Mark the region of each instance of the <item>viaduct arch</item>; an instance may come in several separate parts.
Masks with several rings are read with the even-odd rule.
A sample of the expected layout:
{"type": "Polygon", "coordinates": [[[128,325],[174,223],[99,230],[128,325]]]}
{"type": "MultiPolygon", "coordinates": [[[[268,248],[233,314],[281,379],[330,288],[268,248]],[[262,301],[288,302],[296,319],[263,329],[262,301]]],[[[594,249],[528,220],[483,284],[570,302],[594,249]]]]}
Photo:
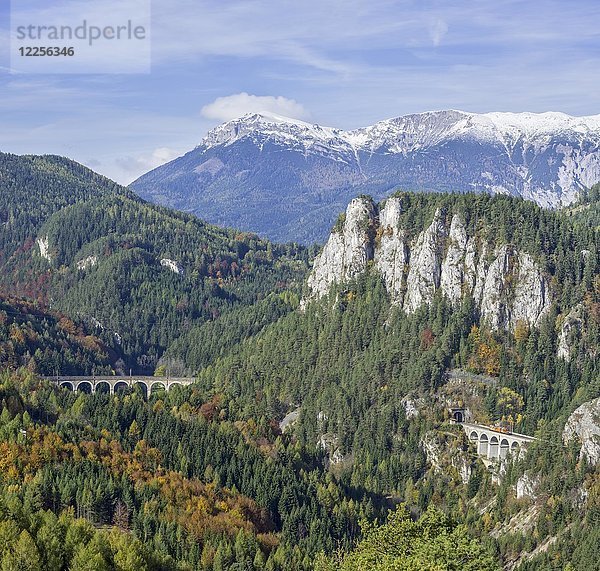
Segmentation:
{"type": "Polygon", "coordinates": [[[502,461],[506,459],[509,455],[518,455],[523,450],[525,450],[528,444],[536,440],[534,437],[517,433],[509,432],[503,432],[487,426],[463,422],[459,422],[455,420],[456,423],[462,426],[469,440],[476,448],[478,455],[489,460],[502,461]]]}
{"type": "Polygon", "coordinates": [[[145,393],[146,397],[158,390],[164,390],[168,391],[176,386],[187,386],[196,382],[196,378],[182,377],[162,377],[140,376],[98,376],[65,376],[43,377],[43,378],[60,387],[76,392],[83,392],[90,393],[103,392],[113,394],[126,390],[131,390],[136,386],[141,386],[145,393]]]}

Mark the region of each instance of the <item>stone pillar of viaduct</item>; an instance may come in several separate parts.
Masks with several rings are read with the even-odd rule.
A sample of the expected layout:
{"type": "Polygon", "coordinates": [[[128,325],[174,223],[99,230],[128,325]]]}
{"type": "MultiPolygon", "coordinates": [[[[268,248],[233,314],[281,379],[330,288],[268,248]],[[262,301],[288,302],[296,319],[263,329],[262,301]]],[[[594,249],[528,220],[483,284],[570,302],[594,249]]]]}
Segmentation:
{"type": "Polygon", "coordinates": [[[137,386],[141,386],[146,396],[157,390],[162,389],[168,391],[175,386],[186,386],[195,382],[195,378],[143,377],[101,376],[88,377],[84,376],[77,377],[73,376],[59,376],[57,377],[46,377],[47,380],[61,387],[77,392],[95,393],[96,392],[105,392],[112,395],[123,389],[131,389],[137,386]]]}
{"type": "Polygon", "coordinates": [[[516,433],[499,431],[487,426],[468,423],[459,423],[462,427],[470,441],[476,448],[478,455],[489,460],[496,461],[502,461],[509,457],[509,455],[516,456],[527,447],[529,443],[536,439],[533,437],[516,433]]]}

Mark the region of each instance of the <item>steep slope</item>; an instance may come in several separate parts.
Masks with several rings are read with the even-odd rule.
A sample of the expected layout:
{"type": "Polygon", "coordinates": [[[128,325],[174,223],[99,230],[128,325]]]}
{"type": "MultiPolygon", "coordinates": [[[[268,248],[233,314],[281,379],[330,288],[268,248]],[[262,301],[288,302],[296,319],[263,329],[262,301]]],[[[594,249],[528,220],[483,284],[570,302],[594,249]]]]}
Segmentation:
{"type": "Polygon", "coordinates": [[[4,164],[4,178],[10,182],[0,188],[9,217],[1,229],[4,245],[4,263],[0,268],[0,281],[6,289],[21,292],[87,324],[107,345],[126,357],[122,367],[152,371],[164,350],[194,324],[213,319],[235,307],[250,305],[269,294],[299,285],[305,274],[308,252],[295,246],[275,246],[251,234],[217,228],[188,215],[147,203],[127,190],[66,159],[11,156],[4,164]],[[26,206],[34,200],[31,210],[26,206]]]}
{"type": "MultiPolygon", "coordinates": [[[[121,347],[124,353],[135,359],[135,366],[153,368],[163,351],[193,324],[217,317],[235,306],[251,304],[272,291],[282,290],[303,278],[305,264],[292,258],[298,253],[296,248],[272,245],[249,234],[240,234],[210,226],[189,215],[184,215],[144,203],[138,198],[121,197],[88,201],[60,211],[50,218],[40,231],[41,240],[47,245],[47,266],[54,269],[50,295],[51,305],[89,320],[121,347]]],[[[43,252],[39,248],[35,255],[42,257],[43,252]]]]}
{"type": "Polygon", "coordinates": [[[371,263],[382,277],[392,302],[411,314],[424,304],[431,304],[436,295],[445,296],[454,307],[459,306],[465,294],[473,298],[482,318],[493,328],[514,327],[521,321],[529,325],[537,325],[548,312],[552,302],[550,265],[545,263],[556,254],[551,250],[540,256],[536,242],[537,229],[532,226],[516,227],[527,222],[525,216],[534,212],[531,206],[501,198],[493,200],[486,196],[472,201],[441,194],[435,199],[419,199],[416,195],[403,194],[390,197],[378,208],[369,197],[358,198],[352,201],[334,229],[322,252],[315,260],[313,270],[308,279],[308,298],[325,296],[334,284],[343,283],[365,272],[371,263]],[[476,209],[491,210],[493,217],[490,221],[477,220],[476,209]],[[413,219],[415,209],[420,209],[422,228],[416,228],[413,219]],[[508,221],[511,225],[502,232],[495,232],[495,228],[508,221]]]}
{"type": "Polygon", "coordinates": [[[150,200],[191,212],[208,221],[255,231],[275,239],[307,242],[324,239],[336,215],[353,196],[365,191],[380,199],[396,188],[419,191],[482,192],[509,194],[533,200],[542,206],[553,207],[572,203],[580,191],[600,181],[600,116],[574,117],[559,113],[499,113],[477,114],[458,111],[440,111],[389,119],[365,128],[349,131],[323,127],[272,115],[250,114],[219,126],[210,132],[195,150],[142,176],[131,185],[134,190],[150,200]]]}
{"type": "MultiPolygon", "coordinates": [[[[443,383],[445,370],[452,365],[468,366],[473,372],[494,375],[533,390],[537,383],[556,383],[555,391],[573,390],[573,385],[562,386],[556,378],[580,369],[585,358],[597,359],[600,282],[597,230],[576,227],[565,214],[543,209],[520,199],[481,195],[405,194],[390,198],[379,207],[366,197],[353,201],[315,262],[307,282],[301,311],[283,317],[247,342],[236,344],[209,365],[202,357],[191,357],[189,365],[202,367],[201,378],[212,387],[255,395],[257,390],[274,393],[284,402],[344,400],[345,396],[365,407],[361,414],[388,396],[378,392],[382,386],[395,387],[399,401],[410,389],[443,383]],[[472,272],[462,255],[469,240],[474,244],[472,272]],[[392,204],[397,215],[393,232],[386,225],[392,204]],[[385,246],[386,240],[406,246],[387,256],[392,248],[385,246]],[[549,361],[538,370],[530,368],[543,354],[549,361]],[[527,360],[516,349],[533,352],[527,360]],[[456,231],[460,219],[464,232],[456,231]],[[542,342],[542,352],[533,347],[542,342]],[[531,346],[522,343],[530,338],[531,346]]],[[[340,423],[359,421],[344,403],[340,423]]],[[[529,403],[544,410],[549,404],[547,398],[529,403]]],[[[593,367],[585,372],[590,382],[593,378],[593,367]]]]}
{"type": "Polygon", "coordinates": [[[548,211],[521,199],[480,195],[409,194],[396,196],[379,206],[364,197],[353,202],[322,253],[324,277],[332,267],[340,278],[327,283],[327,295],[309,297],[302,310],[285,315],[256,335],[228,349],[208,365],[199,354],[199,391],[204,400],[213,399],[240,423],[258,417],[280,421],[285,434],[321,451],[333,475],[353,487],[406,502],[417,515],[432,501],[494,543],[505,570],[551,568],[549,561],[595,561],[587,551],[594,543],[586,538],[597,528],[599,467],[580,461],[578,437],[595,438],[597,427],[590,431],[589,413],[563,447],[563,428],[571,412],[600,395],[600,280],[597,231],[575,222],[562,212],[548,211]],[[538,436],[540,441],[505,465],[484,466],[461,428],[448,421],[450,407],[462,406],[475,423],[516,425],[516,432],[538,436]],[[505,329],[487,317],[474,294],[477,283],[502,285],[500,300],[489,294],[493,307],[504,307],[505,329]],[[469,290],[462,253],[470,239],[476,245],[474,291],[469,290]],[[534,294],[518,293],[540,285],[527,275],[543,280],[550,293],[545,311],[537,313],[534,294]],[[488,269],[499,259],[495,249],[510,246],[510,255],[494,270],[488,269]],[[408,294],[423,298],[414,308],[405,306],[408,294]],[[401,279],[400,296],[389,286],[401,279]],[[383,275],[381,259],[393,265],[383,275]],[[516,319],[515,299],[523,312],[516,319]],[[420,268],[412,277],[411,263],[420,268]],[[480,273],[479,260],[486,260],[480,273]]]}
{"type": "Polygon", "coordinates": [[[52,214],[67,206],[96,197],[118,194],[131,195],[129,191],[100,175],[67,158],[55,156],[22,156],[0,153],[0,284],[11,294],[19,293],[34,297],[44,296],[44,277],[39,274],[35,276],[31,273],[31,268],[25,268],[26,262],[30,257],[41,226],[52,214]]]}
{"type": "Polygon", "coordinates": [[[41,309],[31,302],[20,299],[0,298],[0,351],[2,367],[13,369],[26,366],[30,371],[45,375],[53,375],[59,372],[68,375],[100,373],[111,373],[119,355],[109,351],[99,338],[91,334],[90,329],[81,323],[76,323],[63,315],[48,312],[41,309]]]}

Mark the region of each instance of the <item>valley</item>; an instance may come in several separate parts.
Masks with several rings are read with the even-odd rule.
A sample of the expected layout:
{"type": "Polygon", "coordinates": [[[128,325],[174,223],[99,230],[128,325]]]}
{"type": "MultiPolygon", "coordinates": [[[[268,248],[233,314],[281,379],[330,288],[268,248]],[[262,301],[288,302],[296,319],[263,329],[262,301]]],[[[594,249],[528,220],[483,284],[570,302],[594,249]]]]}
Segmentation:
{"type": "Polygon", "coordinates": [[[37,569],[83,569],[155,570],[264,570],[452,569],[459,559],[462,568],[475,570],[592,569],[598,544],[600,361],[600,289],[596,185],[567,209],[548,210],[521,198],[483,194],[396,192],[380,203],[366,194],[352,199],[333,225],[323,248],[274,243],[248,232],[219,228],[186,214],[146,202],[132,192],[64,158],[0,155],[2,189],[0,343],[3,365],[0,381],[0,462],[0,531],[6,538],[0,556],[9,566],[28,558],[37,569]]]}
{"type": "Polygon", "coordinates": [[[264,0],[17,0],[0,2],[0,267],[0,571],[600,571],[600,42],[600,1],[411,2],[380,0],[278,2],[264,0]],[[48,43],[35,46],[27,30],[46,30],[48,43]]]}

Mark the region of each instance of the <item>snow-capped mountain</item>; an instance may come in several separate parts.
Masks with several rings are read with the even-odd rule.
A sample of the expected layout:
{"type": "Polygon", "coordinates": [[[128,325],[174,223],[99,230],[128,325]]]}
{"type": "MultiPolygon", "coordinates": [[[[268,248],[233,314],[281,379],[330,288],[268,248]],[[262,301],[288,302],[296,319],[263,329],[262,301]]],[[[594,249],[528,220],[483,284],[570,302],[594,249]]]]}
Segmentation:
{"type": "Polygon", "coordinates": [[[307,242],[324,239],[337,215],[354,196],[365,192],[379,199],[399,188],[408,190],[464,192],[471,191],[510,194],[533,200],[544,207],[556,207],[571,204],[581,189],[600,181],[600,116],[574,117],[561,113],[497,113],[477,114],[451,110],[410,115],[381,121],[369,127],[348,131],[316,125],[271,114],[249,114],[214,128],[193,151],[142,176],[131,185],[133,189],[147,199],[192,212],[211,222],[257,232],[274,239],[307,242]]]}

